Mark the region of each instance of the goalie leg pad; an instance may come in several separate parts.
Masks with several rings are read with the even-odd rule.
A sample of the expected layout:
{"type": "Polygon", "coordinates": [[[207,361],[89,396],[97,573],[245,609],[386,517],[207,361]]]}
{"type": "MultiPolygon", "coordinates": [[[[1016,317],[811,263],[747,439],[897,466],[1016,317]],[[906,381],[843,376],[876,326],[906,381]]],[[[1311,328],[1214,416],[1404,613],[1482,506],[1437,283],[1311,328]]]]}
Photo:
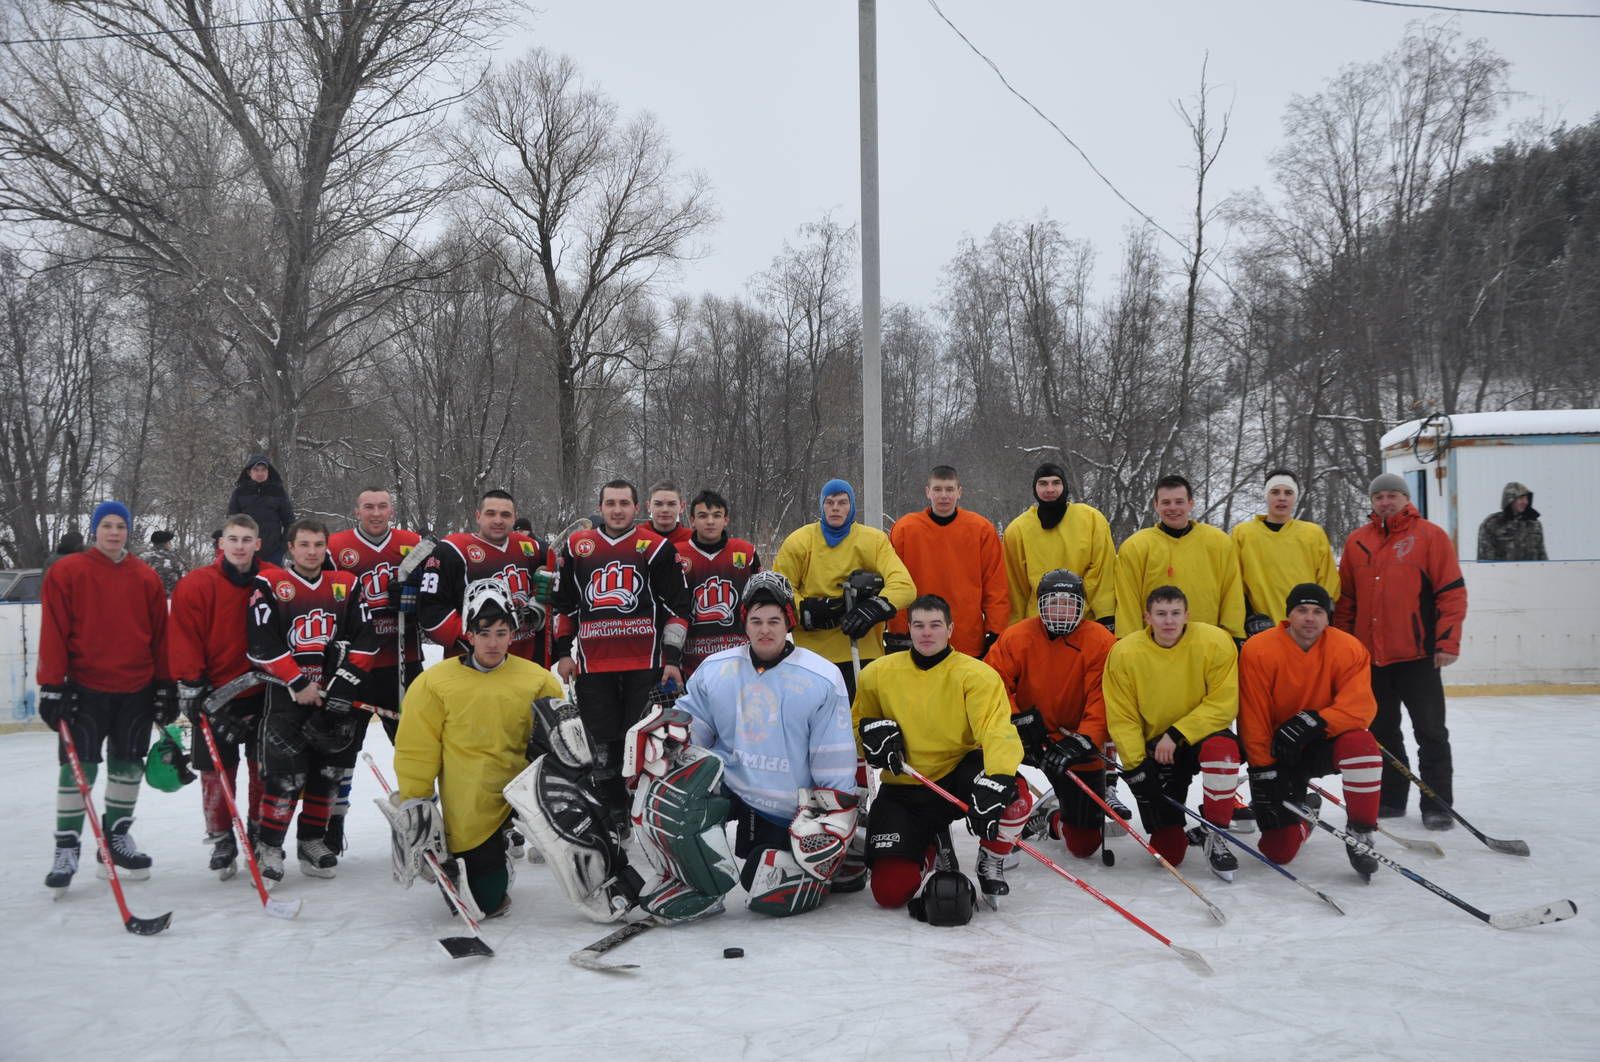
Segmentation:
{"type": "Polygon", "coordinates": [[[745,866],[741,881],[749,895],[745,904],[751,912],[774,917],[788,917],[816,909],[828,895],[828,885],[801,867],[792,854],[775,849],[762,849],[752,854],[745,866]]]}
{"type": "Polygon", "coordinates": [[[374,802],[390,824],[392,869],[394,880],[407,888],[411,886],[425,860],[425,853],[431,853],[442,862],[448,858],[439,809],[431,799],[415,799],[394,803],[385,798],[375,798],[374,802]]]}
{"type": "Polygon", "coordinates": [[[566,767],[552,755],[542,755],[503,788],[503,795],[514,811],[518,825],[534,842],[569,898],[585,916],[600,922],[614,922],[638,896],[638,879],[607,832],[607,812],[582,771],[566,767]]]}
{"type": "Polygon", "coordinates": [[[723,762],[708,752],[690,747],[679,754],[678,762],[659,777],[642,775],[635,795],[633,814],[645,854],[664,880],[678,881],[698,893],[719,898],[728,892],[738,880],[737,866],[724,827],[731,805],[720,793],[723,762]]]}

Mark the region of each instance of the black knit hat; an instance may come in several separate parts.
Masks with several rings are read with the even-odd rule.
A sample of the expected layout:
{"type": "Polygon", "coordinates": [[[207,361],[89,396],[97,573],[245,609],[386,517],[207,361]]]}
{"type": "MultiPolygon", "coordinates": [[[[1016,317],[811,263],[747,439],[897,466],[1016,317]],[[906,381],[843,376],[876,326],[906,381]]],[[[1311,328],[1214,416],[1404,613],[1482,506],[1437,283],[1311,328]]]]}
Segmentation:
{"type": "Polygon", "coordinates": [[[1286,604],[1286,612],[1292,612],[1298,605],[1311,604],[1319,607],[1330,616],[1333,610],[1333,603],[1329,592],[1318,583],[1300,583],[1292,588],[1287,597],[1286,604]]]}

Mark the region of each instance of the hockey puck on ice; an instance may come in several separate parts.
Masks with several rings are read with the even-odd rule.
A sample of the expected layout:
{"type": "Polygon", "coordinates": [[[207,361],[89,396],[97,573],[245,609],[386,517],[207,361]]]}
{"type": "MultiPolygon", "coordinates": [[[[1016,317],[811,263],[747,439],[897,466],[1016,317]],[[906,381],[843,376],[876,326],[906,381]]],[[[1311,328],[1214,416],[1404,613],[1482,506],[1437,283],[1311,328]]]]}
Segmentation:
{"type": "Polygon", "coordinates": [[[735,959],[744,957],[744,949],[737,947],[729,947],[724,949],[722,954],[724,959],[735,959]]]}

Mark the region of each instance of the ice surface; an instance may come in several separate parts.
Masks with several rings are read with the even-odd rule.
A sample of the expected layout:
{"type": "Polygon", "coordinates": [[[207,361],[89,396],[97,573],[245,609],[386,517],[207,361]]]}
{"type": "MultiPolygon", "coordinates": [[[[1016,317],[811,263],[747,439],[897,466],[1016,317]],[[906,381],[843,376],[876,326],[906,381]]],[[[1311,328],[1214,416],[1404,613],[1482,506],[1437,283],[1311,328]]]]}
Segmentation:
{"type": "MultiPolygon", "coordinates": [[[[1436,835],[1448,858],[1427,859],[1379,838],[1381,850],[1491,914],[1570,897],[1581,913],[1563,924],[1503,932],[1484,925],[1386,868],[1362,886],[1333,839],[1319,832],[1290,868],[1346,905],[1344,918],[1245,855],[1232,886],[1212,878],[1194,849],[1182,868],[1230,917],[1225,927],[1125,837],[1115,838],[1116,867],[1070,858],[1052,841],[1046,851],[1177,942],[1204,953],[1218,975],[1199,978],[1165,948],[1076,888],[1025,857],[999,915],[980,910],[969,927],[934,929],[874,906],[866,893],[835,898],[822,911],[780,924],[737,909],[704,923],[646,933],[609,957],[642,964],[631,976],[577,970],[566,955],[609,931],[576,915],[542,866],[521,865],[509,917],[485,924],[496,958],[450,961],[433,940],[460,932],[434,888],[401,889],[390,881],[386,825],[370,801],[378,786],[360,770],[347,854],[334,881],[307,879],[292,861],[278,896],[305,898],[303,915],[291,923],[265,917],[244,874],[222,884],[206,871],[198,788],[142,794],[134,834],[156,861],[151,880],[126,887],[136,914],[175,913],[170,930],[152,939],[127,934],[89,856],[70,893],[55,903],[41,884],[50,859],[55,770],[51,736],[36,732],[0,737],[5,816],[0,817],[0,899],[9,969],[0,992],[0,1058],[419,1059],[438,1057],[577,1059],[1041,1058],[1595,1059],[1600,990],[1600,852],[1595,843],[1600,697],[1460,698],[1451,702],[1459,810],[1490,835],[1527,839],[1531,859],[1492,853],[1461,829],[1436,835]],[[742,946],[745,959],[723,960],[723,947],[742,946]]],[[[387,740],[375,726],[366,745],[386,765],[387,740]]],[[[1413,799],[1412,814],[1389,828],[1422,837],[1413,799]]],[[[957,843],[970,872],[975,843],[961,831],[957,843]]]]}

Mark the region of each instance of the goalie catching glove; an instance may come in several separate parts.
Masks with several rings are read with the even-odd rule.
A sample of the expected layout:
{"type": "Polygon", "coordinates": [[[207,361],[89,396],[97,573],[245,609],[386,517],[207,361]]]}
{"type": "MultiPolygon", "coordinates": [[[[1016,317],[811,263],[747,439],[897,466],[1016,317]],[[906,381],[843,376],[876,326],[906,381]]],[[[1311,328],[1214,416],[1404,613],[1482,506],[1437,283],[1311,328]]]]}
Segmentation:
{"type": "Polygon", "coordinates": [[[857,794],[827,788],[801,788],[798,792],[798,810],[789,827],[791,850],[800,869],[819,882],[828,882],[843,862],[855,830],[859,807],[857,794]]]}

